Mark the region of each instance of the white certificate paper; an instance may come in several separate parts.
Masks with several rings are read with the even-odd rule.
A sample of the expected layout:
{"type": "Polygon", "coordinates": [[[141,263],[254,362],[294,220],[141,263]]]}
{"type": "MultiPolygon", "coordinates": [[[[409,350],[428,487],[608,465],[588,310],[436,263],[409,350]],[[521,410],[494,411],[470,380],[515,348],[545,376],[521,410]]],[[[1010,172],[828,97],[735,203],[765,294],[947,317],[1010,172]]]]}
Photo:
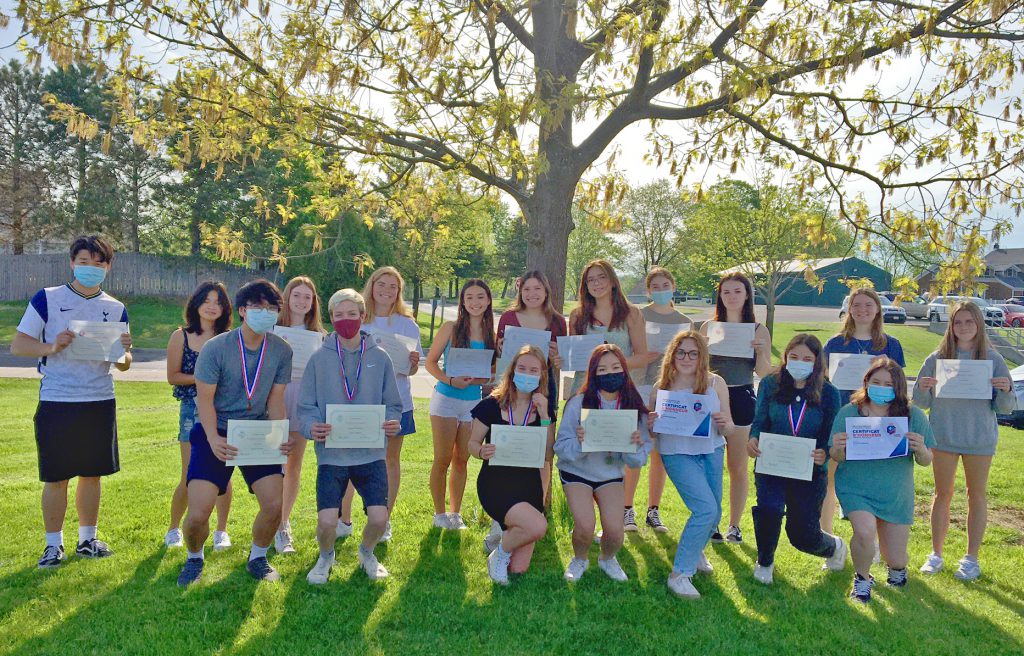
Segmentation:
{"type": "Polygon", "coordinates": [[[646,324],[647,347],[649,352],[665,353],[673,339],[678,333],[690,330],[692,323],[674,324],[666,324],[647,321],[646,324]]]}
{"type": "Polygon", "coordinates": [[[846,421],[846,431],[847,435],[846,460],[877,460],[907,456],[910,452],[906,435],[908,431],[908,417],[848,417],[846,421]]]}
{"type": "Polygon", "coordinates": [[[590,357],[594,349],[605,342],[605,336],[601,334],[590,334],[586,335],[558,336],[556,340],[560,357],[563,362],[562,371],[586,371],[589,364],[590,357]]]}
{"type": "Polygon", "coordinates": [[[551,331],[511,326],[505,328],[502,350],[502,358],[509,361],[520,351],[523,346],[530,345],[535,346],[542,352],[546,365],[551,338],[551,331]]]}
{"type": "Polygon", "coordinates": [[[707,394],[700,395],[679,391],[658,390],[656,396],[655,411],[658,416],[653,425],[654,432],[669,435],[701,437],[712,437],[712,405],[717,399],[707,394]]]}
{"type": "Polygon", "coordinates": [[[829,379],[836,388],[842,390],[857,390],[863,386],[863,379],[872,362],[877,358],[882,356],[863,354],[850,354],[832,353],[829,357],[829,379]]]}
{"type": "Polygon", "coordinates": [[[225,462],[230,466],[265,465],[280,465],[286,463],[288,457],[280,452],[280,446],[288,440],[289,428],[289,420],[240,420],[228,419],[227,442],[239,450],[234,459],[225,462]]]}
{"type": "Polygon", "coordinates": [[[991,380],[993,376],[992,360],[981,360],[937,359],[936,363],[936,369],[935,376],[937,380],[935,391],[936,398],[947,398],[991,400],[993,391],[991,380]]]}
{"type": "Polygon", "coordinates": [[[492,424],[490,431],[490,443],[496,446],[496,451],[489,461],[492,466],[507,466],[540,469],[545,463],[548,427],[517,426],[492,424]]]}
{"type": "Polygon", "coordinates": [[[754,472],[788,478],[807,481],[813,478],[813,453],[816,443],[814,439],[769,433],[760,433],[758,440],[758,444],[761,454],[756,460],[754,472]]]}
{"type": "Polygon", "coordinates": [[[102,322],[71,320],[67,328],[76,335],[64,352],[69,359],[114,362],[122,362],[125,355],[124,349],[120,342],[121,334],[128,332],[128,324],[123,322],[102,322]]]}
{"type": "Polygon", "coordinates": [[[324,334],[296,327],[274,326],[274,333],[286,341],[292,349],[292,381],[301,380],[308,362],[313,353],[323,345],[324,334]]]}
{"type": "Polygon", "coordinates": [[[445,372],[448,376],[478,378],[489,380],[492,378],[492,364],[495,350],[487,349],[457,348],[449,348],[445,363],[445,372]]]}
{"type": "Polygon", "coordinates": [[[721,356],[743,358],[754,358],[754,350],[752,343],[755,337],[756,323],[743,323],[708,321],[707,335],[710,354],[721,356]]]}
{"type": "Polygon", "coordinates": [[[638,430],[638,410],[592,409],[583,408],[581,416],[584,434],[581,450],[585,452],[605,452],[636,453],[637,445],[632,442],[632,433],[638,430]]]}
{"type": "Polygon", "coordinates": [[[411,369],[410,354],[418,348],[417,340],[406,336],[371,327],[367,329],[376,345],[387,352],[392,361],[396,374],[409,375],[411,369]]]}
{"type": "Polygon", "coordinates": [[[328,448],[340,448],[383,449],[386,445],[386,437],[383,427],[386,409],[384,405],[330,404],[326,405],[325,422],[331,425],[331,431],[324,444],[328,448]]]}

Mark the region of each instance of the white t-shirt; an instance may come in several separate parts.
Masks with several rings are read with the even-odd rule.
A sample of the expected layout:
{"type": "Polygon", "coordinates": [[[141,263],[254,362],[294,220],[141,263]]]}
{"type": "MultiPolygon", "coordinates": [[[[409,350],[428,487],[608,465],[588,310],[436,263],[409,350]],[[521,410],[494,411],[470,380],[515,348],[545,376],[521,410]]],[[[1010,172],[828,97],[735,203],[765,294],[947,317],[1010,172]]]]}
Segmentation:
{"type": "MultiPolygon", "coordinates": [[[[46,343],[54,343],[57,335],[67,329],[71,320],[102,322],[129,322],[124,304],[103,291],[87,298],[67,284],[60,286],[42,289],[33,296],[16,331],[46,343]]],[[[109,362],[73,360],[62,353],[40,359],[38,369],[43,376],[40,387],[40,401],[85,402],[114,399],[114,387],[109,362]]]]}
{"type": "MultiPolygon", "coordinates": [[[[393,314],[385,317],[376,316],[368,326],[411,338],[416,340],[417,350],[420,354],[422,360],[424,353],[421,342],[419,326],[413,319],[399,314],[393,314]]],[[[411,391],[411,384],[408,376],[396,372],[396,378],[403,405],[403,413],[413,410],[413,401],[411,391]]]]}

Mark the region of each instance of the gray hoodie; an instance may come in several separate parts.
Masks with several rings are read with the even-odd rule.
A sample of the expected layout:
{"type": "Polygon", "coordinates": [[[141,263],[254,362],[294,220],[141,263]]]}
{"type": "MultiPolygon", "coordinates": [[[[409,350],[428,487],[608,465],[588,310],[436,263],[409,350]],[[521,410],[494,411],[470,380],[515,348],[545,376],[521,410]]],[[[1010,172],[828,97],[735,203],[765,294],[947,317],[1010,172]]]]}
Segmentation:
{"type": "Polygon", "coordinates": [[[562,471],[596,482],[600,482],[623,477],[624,466],[641,467],[645,465],[652,446],[651,439],[647,429],[645,416],[639,419],[638,426],[643,442],[634,454],[607,452],[583,452],[575,430],[581,425],[583,394],[578,394],[567,402],[559,426],[553,451],[558,455],[557,467],[562,471]]]}
{"type": "MultiPolygon", "coordinates": [[[[341,374],[336,334],[332,333],[325,339],[323,346],[310,357],[300,387],[297,413],[301,433],[310,440],[312,424],[325,422],[327,404],[386,405],[385,420],[401,420],[402,402],[390,356],[370,339],[366,339],[366,347],[362,357],[362,367],[357,384],[355,379],[359,364],[359,350],[341,349],[349,383],[357,387],[352,401],[347,400],[341,374]]],[[[384,460],[386,449],[348,449],[326,448],[322,442],[314,442],[318,463],[322,465],[352,466],[384,460]]]]}

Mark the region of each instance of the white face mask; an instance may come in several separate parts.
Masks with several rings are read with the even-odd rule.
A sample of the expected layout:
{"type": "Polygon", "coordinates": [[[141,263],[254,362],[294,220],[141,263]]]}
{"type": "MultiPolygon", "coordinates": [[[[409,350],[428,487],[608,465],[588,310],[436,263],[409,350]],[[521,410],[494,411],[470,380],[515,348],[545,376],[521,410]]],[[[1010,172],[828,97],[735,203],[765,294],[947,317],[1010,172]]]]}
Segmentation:
{"type": "Polygon", "coordinates": [[[814,366],[814,362],[807,362],[799,360],[789,360],[786,364],[786,369],[795,381],[801,381],[807,379],[813,371],[814,366]]]}

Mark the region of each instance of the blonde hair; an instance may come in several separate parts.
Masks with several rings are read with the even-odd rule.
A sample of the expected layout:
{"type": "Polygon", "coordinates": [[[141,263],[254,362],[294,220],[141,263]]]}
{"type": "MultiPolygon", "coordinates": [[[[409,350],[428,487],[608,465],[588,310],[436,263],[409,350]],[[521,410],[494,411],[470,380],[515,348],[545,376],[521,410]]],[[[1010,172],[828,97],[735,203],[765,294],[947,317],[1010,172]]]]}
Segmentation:
{"type": "Polygon", "coordinates": [[[953,305],[948,314],[948,322],[946,330],[937,352],[940,359],[957,359],[957,339],[954,334],[953,329],[954,319],[957,313],[964,311],[969,313],[977,326],[977,334],[972,359],[980,360],[988,358],[989,342],[986,331],[986,323],[979,307],[971,301],[959,301],[953,305]]]}
{"type": "Polygon", "coordinates": [[[304,327],[308,330],[323,333],[327,333],[322,324],[320,299],[315,285],[311,278],[304,276],[296,276],[288,282],[282,293],[283,302],[287,311],[279,313],[278,325],[290,326],[290,295],[294,289],[300,286],[306,286],[311,290],[313,298],[311,307],[304,318],[304,327]]]}
{"type": "Polygon", "coordinates": [[[367,280],[362,293],[365,305],[365,323],[371,323],[378,316],[388,316],[396,314],[413,319],[413,313],[404,300],[405,281],[397,269],[391,266],[385,266],[375,270],[367,280]],[[395,277],[399,288],[397,296],[389,312],[385,314],[377,310],[373,296],[373,287],[378,280],[387,275],[395,277]]]}
{"type": "Polygon", "coordinates": [[[363,296],[358,292],[350,288],[346,288],[336,291],[330,298],[328,304],[328,312],[333,316],[333,312],[337,305],[346,301],[351,301],[357,305],[361,315],[365,315],[366,309],[366,305],[363,296]]]}
{"type": "Polygon", "coordinates": [[[670,389],[674,382],[676,374],[675,361],[675,354],[684,340],[691,339],[696,343],[698,352],[697,370],[692,390],[694,394],[705,394],[710,384],[711,379],[710,372],[710,357],[706,339],[698,331],[688,330],[677,334],[670,343],[663,356],[656,388],[664,390],[670,389]]]}
{"type": "Polygon", "coordinates": [[[871,288],[864,287],[852,290],[849,295],[846,314],[843,327],[839,334],[844,338],[844,344],[848,344],[854,338],[856,325],[852,315],[852,305],[857,296],[867,296],[875,302],[878,310],[876,316],[872,321],[871,328],[872,347],[876,350],[881,351],[886,347],[887,339],[883,327],[883,310],[880,296],[871,288]]]}
{"type": "Polygon", "coordinates": [[[515,355],[505,372],[504,378],[492,392],[490,396],[496,400],[501,408],[507,408],[512,399],[512,394],[517,390],[513,379],[515,369],[519,361],[523,356],[530,355],[536,357],[540,363],[541,367],[540,380],[536,391],[546,395],[548,388],[548,375],[544,356],[540,349],[532,345],[524,345],[515,355]]]}

